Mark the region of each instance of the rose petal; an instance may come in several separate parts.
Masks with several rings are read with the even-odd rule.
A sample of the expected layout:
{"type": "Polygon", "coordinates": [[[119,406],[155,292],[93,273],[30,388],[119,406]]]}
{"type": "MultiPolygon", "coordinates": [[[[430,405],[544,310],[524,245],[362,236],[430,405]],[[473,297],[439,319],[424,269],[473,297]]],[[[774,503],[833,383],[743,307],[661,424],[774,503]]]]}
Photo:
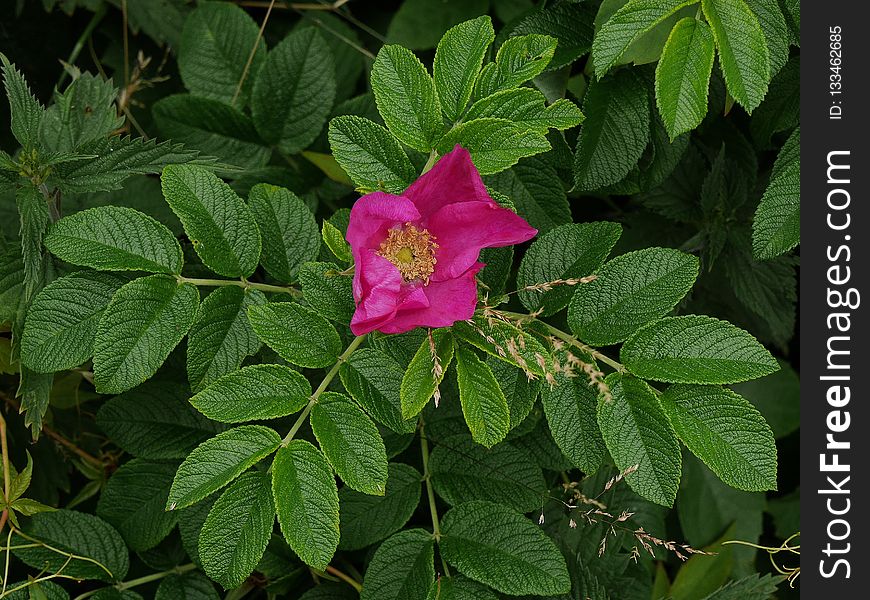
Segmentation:
{"type": "Polygon", "coordinates": [[[361,335],[377,328],[394,318],[398,310],[426,308],[429,301],[422,288],[422,284],[409,284],[404,282],[398,269],[389,261],[372,250],[366,250],[360,254],[355,271],[355,280],[358,280],[359,293],[354,290],[358,304],[351,322],[351,329],[355,335],[361,335]]]}
{"type": "Polygon", "coordinates": [[[482,180],[470,157],[468,151],[457,144],[454,149],[440,158],[430,171],[424,174],[405,190],[403,195],[413,202],[424,219],[447,205],[459,202],[487,202],[494,203],[487,192],[482,180]]]}
{"type": "Polygon", "coordinates": [[[428,219],[422,221],[423,226],[433,235],[439,246],[435,254],[436,261],[435,270],[431,278],[436,281],[443,281],[460,275],[472,266],[478,258],[481,248],[508,246],[526,241],[537,235],[537,230],[533,228],[521,217],[515,213],[490,202],[464,202],[444,206],[428,219]]]}

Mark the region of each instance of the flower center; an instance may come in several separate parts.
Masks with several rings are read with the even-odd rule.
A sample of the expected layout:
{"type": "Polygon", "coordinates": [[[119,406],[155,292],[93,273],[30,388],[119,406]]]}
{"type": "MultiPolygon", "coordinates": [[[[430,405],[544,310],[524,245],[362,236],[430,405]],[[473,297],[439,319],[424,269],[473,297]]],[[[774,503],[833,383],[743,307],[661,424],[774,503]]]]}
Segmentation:
{"type": "Polygon", "coordinates": [[[438,247],[433,236],[425,229],[419,229],[410,223],[406,223],[403,228],[389,229],[387,238],[381,243],[378,254],[388,260],[398,268],[405,281],[422,280],[426,286],[436,264],[435,251],[438,247]]]}

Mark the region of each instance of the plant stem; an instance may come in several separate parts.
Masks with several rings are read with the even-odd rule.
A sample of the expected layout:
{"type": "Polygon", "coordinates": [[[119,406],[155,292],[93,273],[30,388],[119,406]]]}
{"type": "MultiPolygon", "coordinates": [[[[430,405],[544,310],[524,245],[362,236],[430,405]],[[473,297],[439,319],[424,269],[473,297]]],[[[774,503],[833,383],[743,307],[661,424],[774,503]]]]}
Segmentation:
{"type": "MultiPolygon", "coordinates": [[[[192,563],[188,563],[165,571],[155,573],[145,576],[127,581],[121,582],[115,585],[115,589],[122,591],[162,579],[168,576],[176,574],[180,575],[189,571],[196,569],[196,565],[192,563]]],[[[99,589],[88,591],[76,597],[75,600],[83,600],[95,595],[106,588],[99,588],[99,589]]]]}
{"type": "Polygon", "coordinates": [[[326,568],[326,572],[331,574],[352,586],[358,593],[362,591],[362,585],[358,582],[346,574],[334,567],[329,564],[326,568]]]}
{"type": "MultiPolygon", "coordinates": [[[[425,482],[430,513],[432,521],[433,533],[436,542],[440,542],[441,536],[440,522],[437,510],[435,497],[429,469],[429,460],[430,454],[428,440],[425,433],[423,421],[421,417],[420,422],[420,435],[421,451],[423,467],[423,478],[425,482]]],[[[449,568],[443,557],[441,557],[442,567],[446,576],[450,576],[449,568]]]]}
{"type": "Polygon", "coordinates": [[[189,283],[196,286],[211,287],[236,286],[246,288],[255,289],[266,292],[279,293],[286,293],[296,297],[302,297],[302,292],[296,288],[291,286],[282,286],[262,283],[252,282],[245,279],[233,280],[190,278],[178,275],[176,277],[179,282],[189,283]]]}
{"type": "Polygon", "coordinates": [[[281,443],[282,446],[287,446],[295,436],[321,395],[327,388],[338,372],[340,367],[361,344],[365,340],[366,334],[355,338],[338,358],[336,362],[326,375],[312,395],[308,403],[302,411],[288,433],[283,439],[281,443]]]}
{"type": "Polygon", "coordinates": [[[241,92],[244,83],[246,79],[264,33],[265,28],[269,19],[276,0],[271,0],[269,4],[265,15],[259,29],[257,37],[247,59],[240,78],[230,104],[234,106],[241,92]]]}
{"type": "MultiPolygon", "coordinates": [[[[4,508],[0,517],[0,532],[6,524],[9,514],[9,508],[7,507],[10,501],[9,497],[10,491],[10,470],[8,450],[6,422],[4,416],[0,412],[0,446],[2,446],[2,461],[4,488],[3,494],[4,502],[4,508]]],[[[6,581],[6,577],[4,576],[3,588],[5,592],[6,581]]]]}
{"type": "MultiPolygon", "coordinates": [[[[108,2],[102,2],[95,11],[87,25],[78,38],[65,63],[72,65],[77,59],[86,42],[90,37],[94,30],[106,14],[108,6],[108,2]]],[[[64,68],[57,82],[56,87],[60,88],[69,73],[64,68]]]]}

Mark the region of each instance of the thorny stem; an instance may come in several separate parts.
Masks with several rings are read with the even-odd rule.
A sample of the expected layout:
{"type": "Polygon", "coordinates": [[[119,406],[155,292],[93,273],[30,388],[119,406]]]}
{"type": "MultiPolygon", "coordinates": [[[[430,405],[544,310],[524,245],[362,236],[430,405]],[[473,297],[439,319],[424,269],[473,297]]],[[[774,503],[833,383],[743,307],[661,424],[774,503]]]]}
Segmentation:
{"type": "Polygon", "coordinates": [[[348,575],[336,568],[330,565],[326,566],[326,572],[333,575],[338,578],[352,586],[359,594],[362,590],[362,585],[348,575]]]}
{"type": "MultiPolygon", "coordinates": [[[[433,486],[431,480],[431,475],[429,469],[429,459],[430,455],[428,439],[425,433],[423,421],[421,417],[419,426],[422,460],[424,473],[423,478],[425,482],[430,513],[432,521],[433,533],[436,542],[440,542],[441,536],[439,517],[437,511],[436,503],[433,486]]],[[[444,571],[444,575],[450,576],[449,568],[443,557],[441,557],[442,565],[444,571]]]]}
{"type": "Polygon", "coordinates": [[[321,395],[327,388],[338,372],[340,367],[361,344],[365,340],[366,334],[355,338],[338,358],[336,362],[313,393],[309,401],[286,436],[282,440],[281,445],[286,447],[295,436],[321,395]]]}
{"type": "Polygon", "coordinates": [[[233,286],[255,289],[266,292],[279,293],[286,293],[296,297],[301,297],[302,292],[296,288],[291,286],[282,286],[262,283],[252,282],[245,279],[233,280],[190,278],[179,275],[175,278],[180,282],[185,283],[189,283],[196,286],[212,287],[233,286]]]}

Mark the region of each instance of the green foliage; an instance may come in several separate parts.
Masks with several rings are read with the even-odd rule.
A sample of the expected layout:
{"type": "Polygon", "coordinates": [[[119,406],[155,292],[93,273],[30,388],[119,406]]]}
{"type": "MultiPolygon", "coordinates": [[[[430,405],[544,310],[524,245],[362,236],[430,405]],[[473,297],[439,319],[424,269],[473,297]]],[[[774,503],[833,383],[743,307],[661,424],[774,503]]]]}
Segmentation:
{"type": "Polygon", "coordinates": [[[510,424],[510,415],[506,398],[490,368],[475,355],[474,351],[464,346],[460,346],[456,354],[456,368],[460,399],[464,417],[475,441],[489,448],[503,440],[508,432],[510,424]]]}
{"type": "Polygon", "coordinates": [[[795,247],[800,242],[800,156],[799,152],[800,142],[800,129],[797,127],[784,145],[775,163],[769,184],[763,195],[756,211],[753,223],[753,253],[757,259],[769,259],[782,254],[795,247]]]}
{"type": "Polygon", "coordinates": [[[258,338],[278,353],[282,358],[295,365],[306,367],[325,367],[334,363],[341,350],[341,341],[333,326],[325,319],[312,310],[296,303],[276,302],[248,308],[248,317],[251,325],[258,338]]]}

